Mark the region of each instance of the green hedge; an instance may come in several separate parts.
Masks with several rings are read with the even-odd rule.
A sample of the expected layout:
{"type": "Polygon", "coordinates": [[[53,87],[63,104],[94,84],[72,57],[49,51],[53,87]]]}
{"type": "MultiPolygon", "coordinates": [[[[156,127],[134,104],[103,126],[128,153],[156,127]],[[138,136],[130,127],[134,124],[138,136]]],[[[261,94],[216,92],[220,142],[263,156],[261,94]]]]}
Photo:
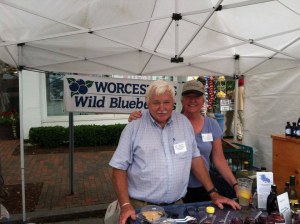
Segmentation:
{"type": "MultiPolygon", "coordinates": [[[[115,125],[84,125],[74,126],[74,145],[78,147],[79,146],[90,146],[113,145],[117,145],[121,134],[126,124],[117,124],[115,125]]],[[[61,126],[56,126],[52,127],[34,127],[30,129],[29,134],[29,141],[33,144],[43,148],[53,148],[65,145],[69,142],[69,129],[61,126]]]]}

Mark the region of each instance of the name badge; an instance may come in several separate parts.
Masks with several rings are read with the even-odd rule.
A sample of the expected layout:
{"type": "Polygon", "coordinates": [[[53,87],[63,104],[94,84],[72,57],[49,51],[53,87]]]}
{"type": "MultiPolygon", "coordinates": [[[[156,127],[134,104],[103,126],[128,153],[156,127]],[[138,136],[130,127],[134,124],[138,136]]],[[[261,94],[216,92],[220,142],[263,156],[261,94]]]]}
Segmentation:
{"type": "Polygon", "coordinates": [[[185,142],[182,142],[174,144],[174,148],[175,154],[177,154],[182,153],[187,151],[186,145],[185,142]]]}
{"type": "Polygon", "coordinates": [[[205,142],[212,142],[213,140],[213,138],[212,133],[206,133],[202,134],[202,141],[205,142]]]}

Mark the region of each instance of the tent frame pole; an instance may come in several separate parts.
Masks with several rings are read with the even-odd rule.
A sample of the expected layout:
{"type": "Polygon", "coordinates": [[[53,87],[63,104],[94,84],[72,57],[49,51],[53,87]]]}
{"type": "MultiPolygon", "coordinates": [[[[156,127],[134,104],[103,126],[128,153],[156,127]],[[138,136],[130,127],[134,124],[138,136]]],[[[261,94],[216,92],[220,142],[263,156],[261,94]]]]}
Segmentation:
{"type": "Polygon", "coordinates": [[[69,174],[70,180],[69,178],[70,194],[73,195],[74,193],[74,117],[73,112],[69,112],[69,174]]]}
{"type": "Polygon", "coordinates": [[[239,55],[235,55],[235,73],[234,77],[235,83],[235,89],[234,94],[235,92],[234,99],[234,132],[233,141],[236,142],[237,140],[237,125],[238,107],[238,89],[238,83],[240,71],[239,64],[239,55]]]}
{"type": "Polygon", "coordinates": [[[20,117],[19,115],[20,123],[20,160],[21,176],[22,204],[22,219],[24,223],[26,220],[26,207],[25,188],[25,168],[24,145],[24,134],[23,121],[24,123],[23,116],[23,85],[23,75],[22,71],[19,71],[19,109],[20,117]]]}
{"type": "MultiPolygon", "coordinates": [[[[23,101],[24,103],[23,97],[24,93],[23,92],[23,74],[22,70],[23,68],[24,67],[20,66],[18,70],[19,88],[19,106],[20,134],[20,160],[21,180],[22,201],[22,218],[24,223],[26,220],[26,207],[25,186],[25,166],[24,147],[24,124],[23,113],[24,115],[23,106],[23,101]]],[[[22,51],[24,44],[18,44],[18,64],[22,66],[22,59],[23,53],[22,51]]]]}

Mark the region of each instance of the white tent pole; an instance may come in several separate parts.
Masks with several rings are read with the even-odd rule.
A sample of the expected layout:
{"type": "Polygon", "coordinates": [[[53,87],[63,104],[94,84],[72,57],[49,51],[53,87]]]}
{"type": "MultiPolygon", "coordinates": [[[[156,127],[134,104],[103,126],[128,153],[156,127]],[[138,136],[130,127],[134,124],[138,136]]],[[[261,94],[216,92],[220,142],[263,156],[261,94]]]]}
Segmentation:
{"type": "Polygon", "coordinates": [[[22,71],[19,71],[19,109],[20,117],[19,115],[20,123],[20,166],[21,170],[22,198],[22,206],[23,222],[27,221],[26,220],[26,214],[25,195],[25,178],[24,155],[24,140],[23,117],[23,90],[22,86],[23,84],[22,75],[23,77],[22,71]]]}
{"type": "Polygon", "coordinates": [[[274,1],[276,0],[250,0],[248,1],[243,2],[228,4],[229,5],[225,5],[224,4],[223,9],[230,9],[239,7],[243,7],[251,5],[259,4],[269,2],[274,1]]]}
{"type": "MultiPolygon", "coordinates": [[[[177,57],[179,49],[179,20],[174,20],[175,22],[175,56],[177,57]]],[[[177,15],[178,11],[178,2],[179,1],[175,0],[175,12],[177,15]]]]}
{"type": "Polygon", "coordinates": [[[235,73],[234,77],[235,81],[235,89],[234,94],[235,92],[234,101],[234,136],[233,141],[236,142],[237,140],[237,124],[238,106],[238,86],[239,72],[240,74],[239,67],[239,55],[235,55],[235,73]]]}
{"type": "Polygon", "coordinates": [[[74,193],[74,116],[73,112],[69,112],[69,178],[70,194],[73,195],[74,193]]]}
{"type": "MultiPolygon", "coordinates": [[[[20,117],[19,115],[20,123],[20,162],[21,176],[22,196],[22,206],[23,222],[27,221],[26,220],[26,212],[25,185],[25,166],[24,147],[24,130],[23,126],[24,122],[23,115],[24,114],[23,109],[23,76],[22,69],[18,68],[19,78],[19,111],[20,117]]],[[[18,47],[18,64],[22,66],[22,59],[23,55],[22,48],[23,44],[19,44],[18,47]]]]}

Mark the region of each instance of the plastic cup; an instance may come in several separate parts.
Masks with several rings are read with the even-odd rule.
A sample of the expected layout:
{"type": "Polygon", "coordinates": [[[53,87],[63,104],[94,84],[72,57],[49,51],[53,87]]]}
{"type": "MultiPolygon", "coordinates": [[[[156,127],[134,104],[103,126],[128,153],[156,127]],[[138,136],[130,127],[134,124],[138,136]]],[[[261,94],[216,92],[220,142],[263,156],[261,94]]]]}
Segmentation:
{"type": "Polygon", "coordinates": [[[239,195],[238,194],[239,204],[242,206],[249,206],[249,203],[251,195],[252,185],[253,181],[251,179],[247,178],[239,178],[237,179],[238,183],[239,195]]]}

